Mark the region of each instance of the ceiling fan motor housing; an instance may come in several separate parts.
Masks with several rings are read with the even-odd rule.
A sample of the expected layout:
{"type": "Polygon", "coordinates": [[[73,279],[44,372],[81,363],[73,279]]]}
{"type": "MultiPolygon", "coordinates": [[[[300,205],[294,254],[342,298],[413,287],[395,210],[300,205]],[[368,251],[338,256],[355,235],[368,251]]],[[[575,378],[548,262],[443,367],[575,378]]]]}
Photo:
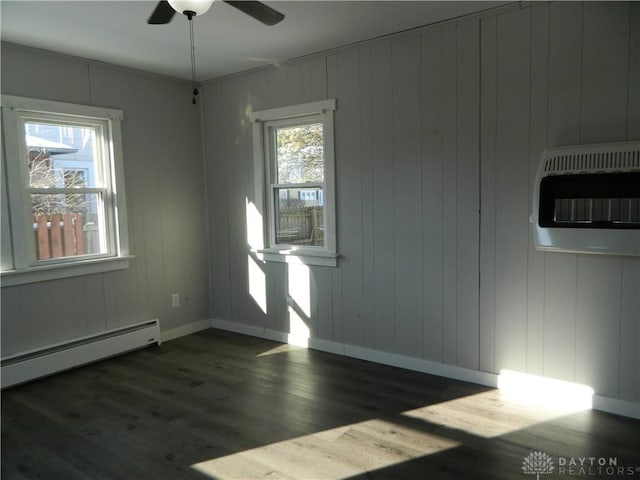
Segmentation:
{"type": "Polygon", "coordinates": [[[181,13],[191,18],[191,17],[204,14],[209,10],[214,0],[168,0],[171,7],[179,13],[181,13]]]}

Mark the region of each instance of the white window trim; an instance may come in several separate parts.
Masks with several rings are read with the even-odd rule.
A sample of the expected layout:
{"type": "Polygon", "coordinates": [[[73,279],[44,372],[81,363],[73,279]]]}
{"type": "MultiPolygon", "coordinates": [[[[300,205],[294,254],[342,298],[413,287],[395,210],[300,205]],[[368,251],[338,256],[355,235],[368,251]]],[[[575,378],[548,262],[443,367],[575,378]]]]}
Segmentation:
{"type": "Polygon", "coordinates": [[[121,110],[22,97],[2,94],[3,140],[9,203],[10,201],[9,217],[11,229],[13,269],[0,272],[3,287],[8,286],[122,269],[128,268],[131,256],[129,250],[127,220],[126,215],[127,209],[125,195],[121,127],[124,114],[121,110]],[[94,119],[104,123],[106,127],[109,143],[107,152],[110,164],[110,191],[109,206],[106,210],[110,251],[105,254],[63,258],[58,261],[34,263],[33,252],[35,248],[32,228],[25,215],[28,210],[25,189],[22,183],[24,165],[8,161],[8,159],[23,158],[25,152],[23,142],[24,133],[20,129],[23,114],[33,116],[52,114],[78,117],[80,121],[94,119]]]}
{"type": "Polygon", "coordinates": [[[319,101],[253,112],[249,114],[253,127],[254,165],[254,202],[259,211],[263,213],[264,238],[268,239],[268,245],[252,246],[257,254],[264,260],[291,263],[300,263],[324,266],[337,266],[338,257],[336,239],[335,165],[334,148],[334,112],[336,108],[336,99],[319,101]],[[324,152],[324,181],[323,185],[324,205],[324,247],[276,245],[274,229],[271,224],[274,217],[274,208],[269,181],[269,172],[271,157],[268,151],[269,142],[265,133],[266,127],[271,122],[295,124],[295,118],[316,116],[323,124],[324,152]]]}

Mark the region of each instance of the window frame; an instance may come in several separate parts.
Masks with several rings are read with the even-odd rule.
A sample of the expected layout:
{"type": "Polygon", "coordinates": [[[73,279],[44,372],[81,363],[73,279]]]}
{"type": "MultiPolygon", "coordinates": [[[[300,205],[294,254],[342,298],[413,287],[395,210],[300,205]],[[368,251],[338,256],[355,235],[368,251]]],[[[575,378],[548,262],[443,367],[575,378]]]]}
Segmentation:
{"type": "Polygon", "coordinates": [[[12,268],[1,271],[2,286],[7,286],[128,268],[130,259],[127,227],[121,128],[123,114],[121,110],[22,97],[2,94],[3,139],[5,164],[3,168],[9,201],[8,211],[11,243],[11,258],[12,268]],[[97,174],[103,181],[101,186],[77,188],[72,193],[96,193],[104,205],[100,214],[104,216],[104,251],[99,253],[42,260],[37,259],[32,223],[28,220],[31,215],[31,194],[36,193],[68,193],[69,188],[50,188],[40,189],[29,186],[26,162],[9,160],[26,158],[25,124],[38,122],[91,128],[96,131],[95,148],[101,160],[97,174]]]}
{"type": "Polygon", "coordinates": [[[325,266],[337,266],[336,221],[334,131],[334,112],[336,108],[335,98],[321,101],[252,112],[250,116],[253,126],[254,170],[254,202],[263,215],[263,238],[267,239],[267,244],[252,248],[266,261],[291,262],[325,266]],[[284,184],[278,184],[276,176],[277,168],[277,155],[275,141],[275,131],[279,128],[292,127],[319,123],[323,124],[323,156],[324,178],[323,182],[284,184]],[[312,187],[321,186],[323,194],[323,231],[324,245],[320,246],[285,244],[276,242],[276,192],[282,188],[312,187]]]}

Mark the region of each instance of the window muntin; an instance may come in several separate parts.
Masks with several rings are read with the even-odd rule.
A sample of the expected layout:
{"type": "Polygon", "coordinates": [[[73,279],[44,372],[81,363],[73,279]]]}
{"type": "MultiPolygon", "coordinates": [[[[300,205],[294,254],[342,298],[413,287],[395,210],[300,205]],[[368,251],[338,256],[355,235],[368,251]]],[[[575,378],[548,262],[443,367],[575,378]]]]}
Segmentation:
{"type": "MultiPolygon", "coordinates": [[[[8,223],[3,218],[3,228],[10,231],[11,241],[10,248],[11,264],[3,264],[3,285],[15,284],[127,268],[128,249],[120,127],[122,112],[118,110],[4,95],[2,99],[3,136],[6,182],[9,200],[8,223]]],[[[3,246],[3,259],[7,253],[8,247],[3,246]]]]}

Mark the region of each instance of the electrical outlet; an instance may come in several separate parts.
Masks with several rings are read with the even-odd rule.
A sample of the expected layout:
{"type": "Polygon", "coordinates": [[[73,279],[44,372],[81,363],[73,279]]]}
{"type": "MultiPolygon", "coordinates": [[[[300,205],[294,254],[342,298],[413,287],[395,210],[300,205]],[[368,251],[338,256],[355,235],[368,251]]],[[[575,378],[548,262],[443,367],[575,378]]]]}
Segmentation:
{"type": "Polygon", "coordinates": [[[175,308],[180,307],[180,294],[178,293],[176,293],[171,295],[172,304],[172,308],[175,308]]]}

